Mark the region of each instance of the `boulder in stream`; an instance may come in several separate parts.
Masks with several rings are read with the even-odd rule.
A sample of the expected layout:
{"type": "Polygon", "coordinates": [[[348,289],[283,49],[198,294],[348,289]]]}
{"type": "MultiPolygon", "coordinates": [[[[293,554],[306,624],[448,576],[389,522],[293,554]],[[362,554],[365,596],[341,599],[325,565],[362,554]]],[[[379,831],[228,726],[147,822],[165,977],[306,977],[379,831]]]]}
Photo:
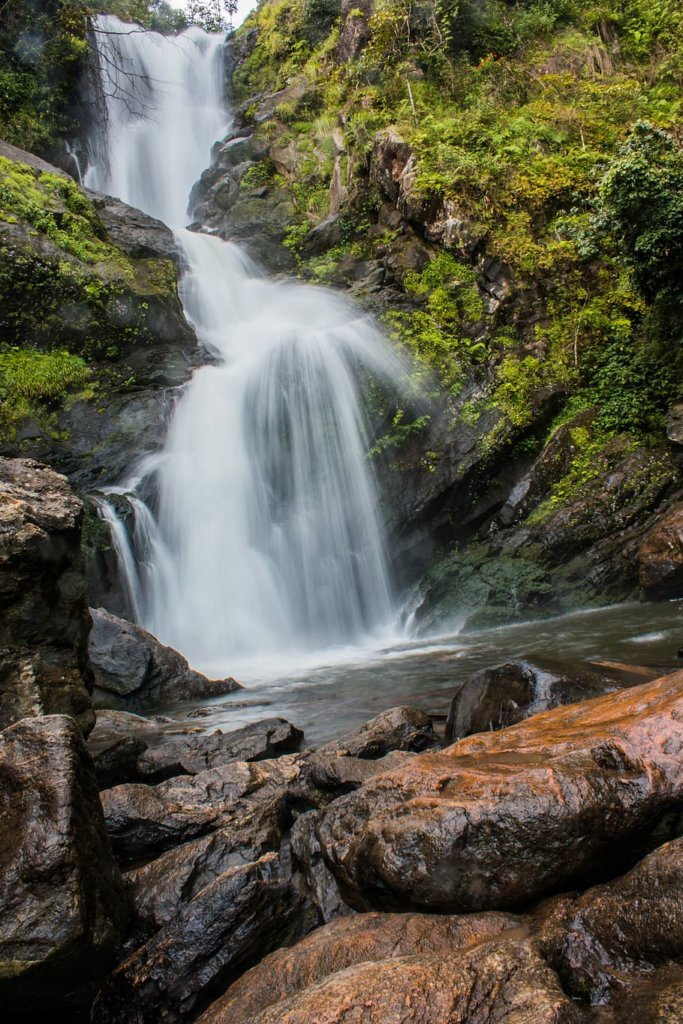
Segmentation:
{"type": "MultiPolygon", "coordinates": [[[[450,705],[445,734],[446,744],[475,733],[504,728],[544,711],[563,705],[574,703],[644,681],[642,673],[618,671],[605,666],[572,664],[553,660],[535,658],[505,663],[474,673],[455,694],[450,705]]],[[[657,673],[645,671],[645,678],[654,678],[657,673]]]]}
{"type": "Polygon", "coordinates": [[[89,640],[89,654],[100,701],[116,701],[126,709],[134,710],[158,704],[218,696],[240,689],[240,684],[232,678],[212,680],[191,669],[186,660],[178,652],[162,644],[147,631],[100,608],[91,610],[93,625],[89,640]]]}

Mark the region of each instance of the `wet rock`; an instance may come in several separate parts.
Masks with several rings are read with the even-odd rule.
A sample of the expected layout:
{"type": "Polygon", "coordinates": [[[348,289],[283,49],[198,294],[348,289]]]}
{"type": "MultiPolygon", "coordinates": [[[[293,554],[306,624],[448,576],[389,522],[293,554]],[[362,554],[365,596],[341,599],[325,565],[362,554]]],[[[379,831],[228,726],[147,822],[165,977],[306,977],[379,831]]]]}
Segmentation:
{"type": "Polygon", "coordinates": [[[115,616],[103,609],[92,609],[93,626],[89,640],[89,655],[97,689],[103,692],[107,700],[113,695],[129,708],[139,708],[159,703],[217,696],[239,689],[240,685],[233,679],[211,680],[190,668],[186,660],[177,652],[161,643],[147,631],[115,616]]]}
{"type": "Polygon", "coordinates": [[[298,890],[304,893],[317,910],[321,922],[325,923],[356,913],[344,901],[340,893],[335,878],[323,860],[321,849],[316,832],[321,816],[320,811],[312,810],[299,816],[291,827],[290,842],[293,871],[298,890]]]}
{"type": "MultiPolygon", "coordinates": [[[[379,970],[387,959],[454,953],[467,947],[504,935],[506,929],[518,929],[521,921],[512,915],[490,913],[465,917],[410,914],[387,914],[369,913],[339,920],[315,931],[292,948],[274,952],[236,982],[221,999],[217,1000],[201,1018],[201,1024],[225,1024],[229,1021],[251,1021],[266,1008],[276,1006],[333,975],[364,962],[377,964],[379,970]]],[[[355,999],[362,1006],[363,992],[357,989],[355,999]]]]}
{"type": "Polygon", "coordinates": [[[147,748],[146,742],[133,736],[127,736],[114,740],[93,756],[93,764],[99,788],[104,789],[110,788],[120,784],[139,780],[138,759],[147,748]]]}
{"type": "Polygon", "coordinates": [[[400,750],[393,750],[379,758],[372,759],[350,756],[332,756],[316,755],[310,760],[311,769],[310,778],[319,789],[346,792],[357,788],[369,779],[383,772],[397,767],[414,756],[412,752],[400,750]]]}
{"type": "Polygon", "coordinates": [[[277,818],[286,807],[296,804],[303,810],[316,806],[319,801],[308,779],[308,761],[303,755],[286,755],[274,761],[252,762],[236,762],[192,776],[180,776],[154,786],[139,784],[120,785],[101,794],[107,826],[115,849],[120,856],[130,859],[139,859],[155,854],[193,838],[224,828],[240,828],[240,822],[252,817],[256,808],[277,818]]]}
{"type": "Polygon", "coordinates": [[[608,859],[616,871],[668,816],[679,807],[683,792],[683,671],[653,682],[545,713],[505,730],[469,737],[439,753],[421,754],[396,771],[385,773],[328,807],[317,830],[325,860],[335,875],[346,900],[358,909],[410,907],[445,910],[520,909],[543,895],[592,881],[608,859]]]}
{"type": "Polygon", "coordinates": [[[139,759],[138,768],[141,778],[151,781],[163,780],[179,774],[195,775],[200,772],[236,761],[258,761],[297,751],[304,733],[295,726],[281,718],[271,718],[250,724],[225,734],[219,731],[212,734],[171,739],[146,751],[139,759]]]}
{"type": "Polygon", "coordinates": [[[285,825],[281,807],[266,806],[255,807],[253,812],[236,820],[233,826],[220,829],[168,851],[144,866],[128,871],[125,876],[125,883],[134,924],[144,934],[151,934],[172,920],[180,910],[205,887],[230,868],[246,865],[257,860],[266,853],[279,849],[285,825]]]}
{"type": "Polygon", "coordinates": [[[678,1024],[683,1018],[683,965],[673,964],[638,978],[634,983],[624,978],[624,991],[617,995],[610,1007],[601,1011],[600,1022],[606,1024],[678,1024]]]}
{"type": "Polygon", "coordinates": [[[382,713],[352,732],[319,748],[318,754],[324,755],[334,754],[358,758],[379,758],[391,751],[422,751],[439,747],[440,743],[433,729],[431,718],[421,710],[410,706],[399,706],[382,713]]]}
{"type": "Polygon", "coordinates": [[[312,922],[302,898],[293,891],[286,872],[274,854],[268,854],[254,863],[229,869],[207,885],[144,945],[123,962],[103,986],[93,1007],[91,1019],[94,1024],[168,1024],[188,1020],[228,984],[266,952],[294,940],[310,928],[312,922]]]}
{"type": "Polygon", "coordinates": [[[675,598],[683,596],[683,503],[674,506],[663,518],[659,520],[643,539],[638,555],[639,565],[639,582],[647,598],[659,600],[675,598]]]}
{"type": "Polygon", "coordinates": [[[625,975],[652,970],[683,956],[683,839],[677,839],[662,846],[636,865],[629,873],[613,882],[592,888],[578,898],[561,897],[548,908],[546,918],[542,914],[538,935],[543,954],[557,971],[569,995],[594,1003],[602,1003],[625,985],[625,975]]]}
{"type": "Polygon", "coordinates": [[[667,436],[669,440],[678,445],[683,445],[683,400],[673,404],[668,411],[667,422],[667,436]]]}
{"type": "Polygon", "coordinates": [[[457,692],[450,705],[445,734],[446,744],[474,733],[504,728],[546,710],[588,699],[627,685],[634,685],[643,681],[642,677],[632,675],[625,683],[623,674],[605,668],[601,671],[585,666],[564,664],[546,658],[542,663],[526,660],[506,663],[474,673],[457,692]]]}
{"type": "Polygon", "coordinates": [[[73,715],[85,734],[95,723],[89,692],[93,684],[87,663],[87,637],[90,622],[85,597],[84,565],[81,550],[83,507],[64,478],[32,460],[0,458],[0,729],[28,716],[57,713],[73,715]]]}
{"type": "Polygon", "coordinates": [[[111,241],[129,255],[137,259],[157,258],[162,257],[180,264],[181,256],[174,239],[173,232],[162,222],[126,204],[117,198],[86,190],[86,194],[93,204],[111,241]]]}
{"type": "Polygon", "coordinates": [[[108,843],[91,762],[75,722],[68,716],[48,716],[23,720],[0,733],[0,998],[4,1012],[52,1011],[59,1005],[76,1005],[88,996],[87,989],[109,967],[116,947],[122,939],[126,916],[123,884],[108,843]]]}
{"type": "MultiPolygon", "coordinates": [[[[538,1024],[580,1024],[581,1013],[564,994],[555,975],[539,957],[527,941],[488,943],[458,955],[449,952],[421,954],[366,962],[354,965],[331,975],[247,1018],[250,1024],[328,1024],[341,1024],[354,1019],[367,1024],[421,1024],[428,1020],[437,1024],[538,1024]]],[[[213,1012],[213,1008],[200,1019],[202,1024],[225,1024],[238,1018],[213,1012]]]]}

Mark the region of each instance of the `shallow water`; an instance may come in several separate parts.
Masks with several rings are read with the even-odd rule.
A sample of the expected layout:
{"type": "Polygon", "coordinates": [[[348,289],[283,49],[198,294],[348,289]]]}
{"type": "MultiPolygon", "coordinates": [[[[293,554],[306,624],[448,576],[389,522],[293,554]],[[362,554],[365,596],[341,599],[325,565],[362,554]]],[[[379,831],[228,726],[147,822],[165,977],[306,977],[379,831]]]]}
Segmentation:
{"type": "Polygon", "coordinates": [[[324,664],[279,673],[263,668],[245,683],[246,689],[208,703],[173,708],[172,716],[209,728],[233,729],[266,716],[285,717],[304,729],[307,744],[314,746],[340,735],[391,706],[410,703],[436,715],[445,715],[454,690],[474,671],[511,659],[533,655],[572,660],[607,660],[651,666],[666,672],[683,666],[676,653],[683,645],[683,601],[660,604],[629,604],[576,613],[562,617],[425,640],[404,642],[374,650],[332,652],[324,664]]]}

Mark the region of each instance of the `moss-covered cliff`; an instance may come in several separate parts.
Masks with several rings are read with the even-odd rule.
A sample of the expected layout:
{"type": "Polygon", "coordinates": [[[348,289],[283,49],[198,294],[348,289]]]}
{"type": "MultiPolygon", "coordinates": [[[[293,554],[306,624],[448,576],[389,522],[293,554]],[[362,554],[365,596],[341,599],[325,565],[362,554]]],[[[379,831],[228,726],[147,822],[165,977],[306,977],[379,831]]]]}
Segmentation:
{"type": "Polygon", "coordinates": [[[242,241],[273,268],[349,289],[378,314],[395,340],[414,360],[416,380],[432,401],[387,412],[386,432],[372,451],[382,478],[394,550],[405,580],[435,564],[422,585],[422,612],[433,625],[453,599],[526,614],[530,607],[559,608],[638,593],[638,538],[680,485],[678,446],[667,439],[666,414],[682,389],[683,152],[680,146],[683,16],[674,2],[562,0],[337,3],[333,0],[265,0],[238,31],[233,47],[236,130],[195,192],[197,218],[222,234],[242,241]],[[482,583],[480,568],[498,562],[497,580],[482,583]],[[465,570],[480,580],[472,597],[462,583],[465,570]],[[501,551],[512,563],[500,576],[501,551]]]}

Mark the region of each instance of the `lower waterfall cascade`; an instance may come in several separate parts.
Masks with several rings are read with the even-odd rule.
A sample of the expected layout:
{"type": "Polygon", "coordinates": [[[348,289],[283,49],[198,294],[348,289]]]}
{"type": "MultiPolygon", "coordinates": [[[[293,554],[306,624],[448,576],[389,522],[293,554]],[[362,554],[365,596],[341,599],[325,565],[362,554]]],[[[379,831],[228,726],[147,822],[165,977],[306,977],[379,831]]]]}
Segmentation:
{"type": "Polygon", "coordinates": [[[397,391],[403,366],[371,321],[346,301],[323,288],[268,280],[233,243],[184,228],[189,191],[209,161],[212,144],[228,131],[229,121],[223,102],[223,39],[194,28],[174,38],[144,31],[106,15],[94,23],[106,113],[106,139],[94,140],[85,182],[169,223],[187,264],[181,282],[181,299],[207,358],[176,401],[163,448],[132,466],[129,477],[108,490],[125,495],[134,513],[131,529],[118,519],[114,503],[102,503],[137,621],[209,674],[225,674],[252,659],[355,645],[386,634],[396,617],[377,491],[367,452],[371,444],[358,383],[359,370],[397,391]]]}

